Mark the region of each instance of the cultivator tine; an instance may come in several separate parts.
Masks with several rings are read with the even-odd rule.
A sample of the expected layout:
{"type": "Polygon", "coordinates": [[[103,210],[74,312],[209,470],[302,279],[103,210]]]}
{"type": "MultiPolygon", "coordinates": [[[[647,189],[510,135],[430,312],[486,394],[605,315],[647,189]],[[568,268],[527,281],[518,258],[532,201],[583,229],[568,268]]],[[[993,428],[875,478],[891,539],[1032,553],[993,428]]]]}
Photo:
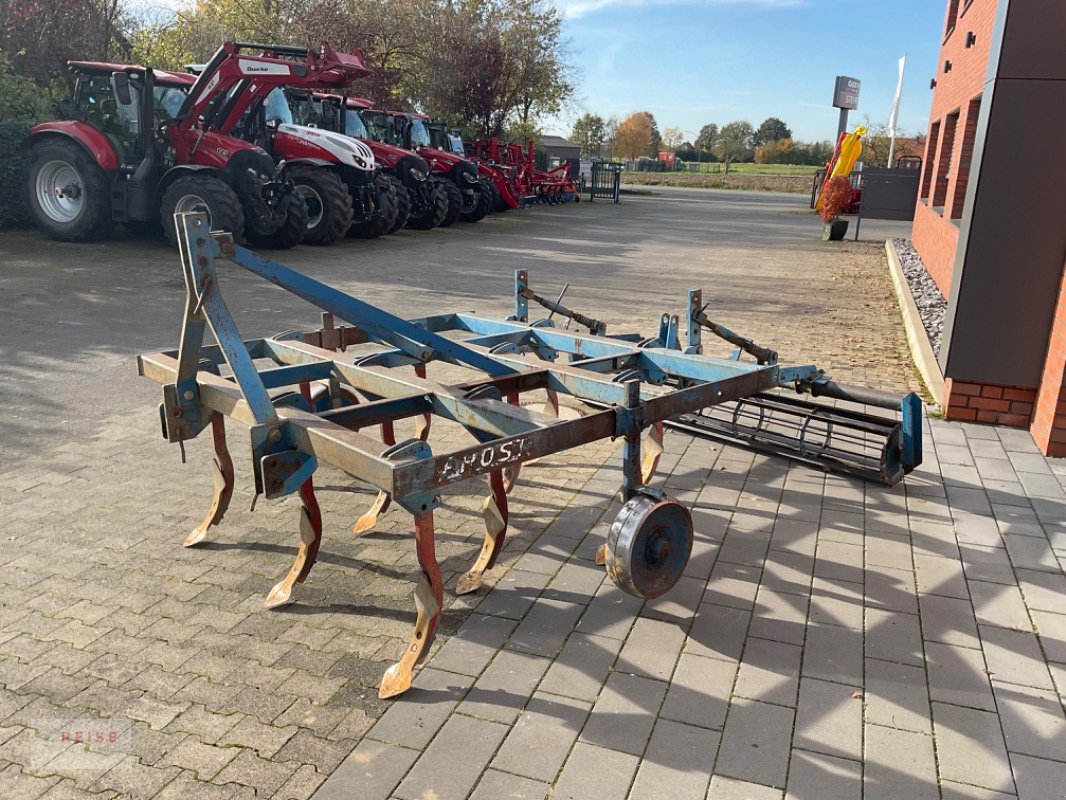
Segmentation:
{"type": "MultiPolygon", "coordinates": [[[[432,422],[432,413],[428,412],[424,412],[420,417],[416,419],[415,438],[423,442],[428,441],[432,422]]],[[[414,368],[417,376],[421,379],[426,379],[427,375],[426,364],[416,364],[414,368]]]]}
{"type": "Polygon", "coordinates": [[[429,511],[414,515],[416,554],[422,571],[415,592],[416,618],[414,632],[402,657],[386,671],[379,688],[379,698],[388,698],[401,694],[411,686],[413,667],[424,658],[434,639],[443,606],[443,590],[442,581],[435,553],[433,513],[429,511]]]}
{"type": "Polygon", "coordinates": [[[358,536],[371,530],[376,527],[379,517],[388,510],[391,504],[391,497],[387,492],[379,491],[374,502],[371,506],[369,510],[362,515],[353,526],[352,531],[354,535],[358,536]]]}
{"type": "Polygon", "coordinates": [[[303,582],[309,573],[316,560],[322,536],[322,519],[320,509],[314,494],[312,479],[308,478],[301,486],[300,495],[303,502],[300,518],[300,544],[292,567],[284,579],[274,586],[265,601],[265,607],[272,609],[291,603],[291,595],[295,584],[303,582]]]}
{"type": "Polygon", "coordinates": [[[594,561],[597,566],[605,566],[607,553],[607,545],[604,543],[597,548],[594,561]]]}
{"type": "Polygon", "coordinates": [[[201,523],[192,531],[183,544],[186,548],[203,542],[210,527],[221,522],[231,501],[235,480],[234,466],[227,447],[224,417],[216,412],[211,421],[213,443],[217,458],[212,461],[213,466],[214,492],[212,505],[201,523]]]}
{"type": "Polygon", "coordinates": [[[542,412],[557,419],[559,418],[560,405],[558,393],[554,390],[546,389],[547,399],[542,412]]]}
{"type": "MultiPolygon", "coordinates": [[[[352,529],[352,533],[357,536],[372,530],[376,525],[380,516],[387,511],[391,504],[391,497],[387,492],[379,490],[374,502],[368,510],[357,520],[352,529]]],[[[392,448],[396,443],[393,421],[386,421],[381,424],[381,432],[383,443],[392,448]]]]}
{"type": "MultiPolygon", "coordinates": [[[[516,484],[521,471],[522,464],[516,463],[505,467],[502,471],[502,480],[505,494],[510,494],[516,484]]],[[[515,406],[520,406],[520,396],[516,393],[512,393],[507,395],[506,399],[509,404],[515,406]]],[[[532,464],[532,460],[528,462],[532,464]]]]}
{"type": "Polygon", "coordinates": [[[458,579],[455,591],[457,596],[474,592],[481,586],[484,572],[492,567],[495,563],[504,543],[508,522],[508,501],[502,471],[497,469],[490,474],[490,483],[491,493],[484,501],[482,512],[486,526],[485,540],[473,567],[458,579]]]}
{"type": "Polygon", "coordinates": [[[648,485],[653,478],[659,462],[664,451],[664,422],[658,422],[649,427],[648,433],[645,437],[643,446],[644,456],[641,467],[641,476],[642,484],[648,485]]]}

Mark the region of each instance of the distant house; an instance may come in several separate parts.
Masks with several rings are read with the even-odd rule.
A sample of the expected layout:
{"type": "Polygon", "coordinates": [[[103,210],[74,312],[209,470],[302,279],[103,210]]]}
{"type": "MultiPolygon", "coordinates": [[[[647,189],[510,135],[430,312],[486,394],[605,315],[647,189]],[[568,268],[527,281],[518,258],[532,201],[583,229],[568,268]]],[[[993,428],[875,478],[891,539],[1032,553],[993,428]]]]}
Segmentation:
{"type": "Polygon", "coordinates": [[[580,157],[580,145],[558,136],[541,136],[539,144],[540,148],[547,152],[549,161],[556,162],[565,159],[580,157]]]}

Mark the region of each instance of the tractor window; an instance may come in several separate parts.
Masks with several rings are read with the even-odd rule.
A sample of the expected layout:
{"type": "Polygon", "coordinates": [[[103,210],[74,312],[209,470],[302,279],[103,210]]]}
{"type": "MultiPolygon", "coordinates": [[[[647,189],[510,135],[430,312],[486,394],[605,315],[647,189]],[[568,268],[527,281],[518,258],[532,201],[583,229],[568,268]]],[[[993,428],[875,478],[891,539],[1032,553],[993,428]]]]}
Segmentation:
{"type": "Polygon", "coordinates": [[[292,115],[292,120],[295,124],[312,127],[324,127],[323,123],[322,104],[312,100],[310,95],[302,93],[288,95],[288,106],[292,115]]]}
{"type": "Polygon", "coordinates": [[[388,115],[381,112],[376,112],[364,111],[362,115],[364,123],[368,130],[370,138],[380,142],[396,144],[388,115]]]}
{"type": "Polygon", "coordinates": [[[345,134],[352,137],[362,139],[370,139],[372,138],[363,119],[357,110],[350,109],[346,109],[345,116],[345,134]]]}
{"type": "Polygon", "coordinates": [[[266,122],[276,121],[283,124],[293,124],[293,115],[287,100],[283,89],[279,87],[272,90],[268,95],[264,103],[266,122]]]}
{"type": "Polygon", "coordinates": [[[76,102],[86,121],[103,132],[116,148],[121,163],[129,165],[140,159],[141,151],[139,107],[140,109],[139,87],[131,81],[130,85],[131,103],[127,105],[119,104],[111,75],[91,75],[79,80],[76,102]]]}
{"type": "Polygon", "coordinates": [[[450,145],[450,151],[458,155],[465,156],[465,150],[461,136],[449,134],[448,138],[450,145]]]}
{"type": "Polygon", "coordinates": [[[416,119],[411,119],[411,144],[412,148],[431,146],[431,139],[429,130],[424,120],[416,119]]]}
{"type": "Polygon", "coordinates": [[[174,119],[180,110],[187,95],[182,89],[155,85],[153,92],[155,101],[154,105],[156,117],[158,122],[174,119]]]}

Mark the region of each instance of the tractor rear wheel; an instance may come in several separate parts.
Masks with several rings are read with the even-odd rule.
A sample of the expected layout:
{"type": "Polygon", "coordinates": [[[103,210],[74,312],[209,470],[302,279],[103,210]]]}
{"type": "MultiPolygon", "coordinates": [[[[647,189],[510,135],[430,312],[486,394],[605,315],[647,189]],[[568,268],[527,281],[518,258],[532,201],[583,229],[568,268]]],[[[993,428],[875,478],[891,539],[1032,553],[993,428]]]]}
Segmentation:
{"type": "Polygon", "coordinates": [[[373,207],[365,210],[366,218],[357,221],[353,221],[347,232],[348,237],[369,239],[379,237],[389,232],[395,221],[397,212],[397,201],[387,175],[379,172],[374,177],[372,188],[373,196],[373,207]]]}
{"type": "Polygon", "coordinates": [[[171,244],[177,245],[177,234],[174,217],[176,213],[196,211],[206,213],[210,229],[230,231],[236,239],[242,237],[244,230],[244,216],[239,199],[233,189],[223,180],[208,174],[192,174],[175,179],[167,188],[163,194],[160,207],[160,217],[164,233],[171,244]]]}
{"type": "Polygon", "coordinates": [[[36,225],[50,237],[62,241],[87,241],[102,238],[112,231],[109,181],[105,172],[80,145],[72,141],[44,140],[31,147],[26,157],[28,201],[36,225]]]}
{"type": "Polygon", "coordinates": [[[440,180],[431,176],[428,180],[428,201],[422,214],[409,217],[407,226],[414,229],[423,230],[428,230],[440,225],[448,212],[448,198],[440,180]]]}
{"type": "Polygon", "coordinates": [[[491,211],[493,204],[493,197],[491,192],[484,182],[479,182],[477,193],[477,201],[473,209],[460,215],[460,220],[464,222],[473,223],[479,222],[491,211]]]}
{"type": "Polygon", "coordinates": [[[456,184],[449,179],[440,179],[440,185],[444,188],[448,203],[448,207],[446,215],[439,223],[440,227],[447,227],[453,224],[460,216],[463,210],[463,196],[456,184]]]}
{"type": "Polygon", "coordinates": [[[395,176],[389,175],[388,178],[390,182],[394,199],[397,210],[396,216],[391,227],[388,231],[389,234],[395,233],[406,225],[409,219],[411,210],[411,200],[406,188],[395,176]]]}
{"type": "Polygon", "coordinates": [[[245,236],[250,243],[257,246],[273,249],[290,249],[303,241],[308,229],[309,218],[308,205],[302,193],[294,189],[290,197],[284,222],[280,227],[268,234],[264,234],[256,226],[251,224],[246,227],[245,236]]]}
{"type": "Polygon", "coordinates": [[[345,235],[352,220],[353,212],[351,196],[346,186],[337,174],[326,168],[300,165],[290,168],[288,176],[295,184],[295,191],[304,198],[308,211],[308,223],[303,242],[314,245],[330,244],[345,235]]]}

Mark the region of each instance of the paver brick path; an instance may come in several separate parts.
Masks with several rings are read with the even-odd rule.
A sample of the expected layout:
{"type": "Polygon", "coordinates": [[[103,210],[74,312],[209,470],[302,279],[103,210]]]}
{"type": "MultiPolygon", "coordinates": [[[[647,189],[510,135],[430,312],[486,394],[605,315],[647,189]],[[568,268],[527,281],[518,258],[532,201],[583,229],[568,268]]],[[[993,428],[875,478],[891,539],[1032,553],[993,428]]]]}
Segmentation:
{"type": "MultiPolygon", "coordinates": [[[[448,600],[440,638],[411,691],[396,701],[378,701],[376,684],[410,634],[414,564],[407,519],[392,512],[375,532],[355,540],[347,528],[372,497],[329,469],[316,476],[327,529],[319,562],[289,609],[265,612],[261,599],[295,554],[296,503],[260,503],[252,514],[244,429],[229,426],[239,489],[223,525],[198,549],[179,547],[210,499],[207,441],[190,442],[186,467],[157,435],[156,389],[133,376],[133,354],[173,346],[182,294],[169,251],[144,239],[78,247],[20,234],[0,237],[0,451],[0,500],[5,526],[0,543],[0,798],[151,797],[404,798],[715,798],[1051,798],[1066,786],[1062,696],[1066,674],[1064,469],[1041,458],[1024,433],[933,423],[924,468],[894,490],[817,474],[806,468],[668,434],[661,481],[692,507],[698,536],[685,577],[667,597],[645,605],[615,589],[591,560],[613,514],[617,452],[610,442],[556,456],[526,470],[512,499],[509,545],[478,596],[448,600]],[[61,735],[76,730],[115,734],[115,745],[88,753],[61,735]]],[[[567,301],[620,329],[651,328],[661,309],[678,307],[686,288],[703,285],[721,320],[797,361],[814,361],[842,379],[901,391],[915,386],[878,244],[825,248],[795,198],[676,192],[610,206],[534,210],[477,226],[285,254],[282,260],[404,314],[442,307],[505,313],[513,268],[528,266],[539,289],[574,283],[567,301]]],[[[447,497],[436,521],[447,588],[468,567],[481,541],[480,491],[447,497]]],[[[314,324],[307,311],[267,287],[234,283],[226,295],[248,337],[314,324]]],[[[457,441],[458,432],[438,424],[437,441],[457,441]]]]}

